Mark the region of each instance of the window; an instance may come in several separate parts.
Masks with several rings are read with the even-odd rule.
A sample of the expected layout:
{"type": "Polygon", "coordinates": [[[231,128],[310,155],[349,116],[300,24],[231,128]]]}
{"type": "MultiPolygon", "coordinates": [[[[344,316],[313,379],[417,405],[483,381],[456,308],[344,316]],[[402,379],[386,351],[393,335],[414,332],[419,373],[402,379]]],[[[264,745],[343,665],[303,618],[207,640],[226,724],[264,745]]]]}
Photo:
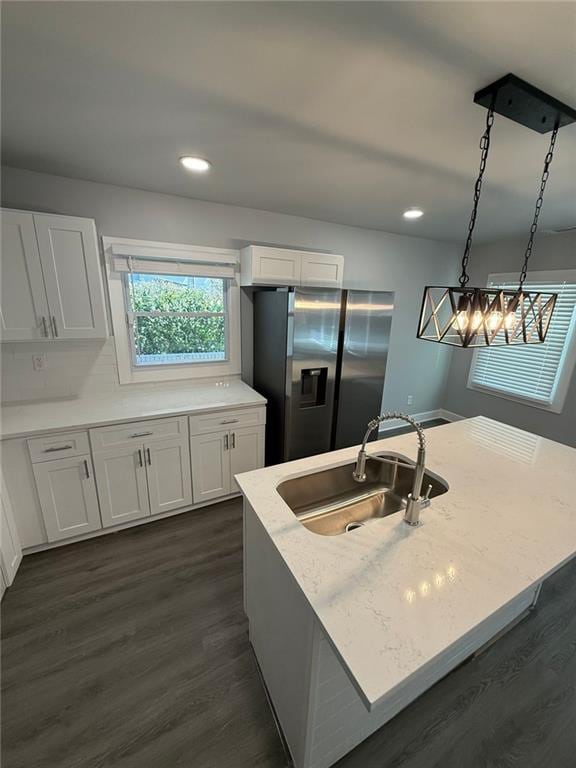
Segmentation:
{"type": "Polygon", "coordinates": [[[121,383],[235,375],[240,373],[240,333],[239,290],[236,278],[238,259],[238,251],[103,237],[119,376],[121,383]]]}
{"type": "Polygon", "coordinates": [[[124,275],[126,301],[133,365],[138,366],[187,364],[226,361],[228,357],[227,328],[227,281],[221,278],[193,277],[178,275],[131,272],[124,275]]]}
{"type": "MultiPolygon", "coordinates": [[[[561,412],[576,358],[576,271],[532,273],[525,284],[527,290],[541,291],[558,293],[558,298],[546,341],[539,345],[479,349],[475,351],[471,366],[468,386],[494,395],[511,399],[556,412],[561,412]]],[[[489,275],[488,287],[497,287],[512,289],[517,285],[517,275],[489,275]]]]}

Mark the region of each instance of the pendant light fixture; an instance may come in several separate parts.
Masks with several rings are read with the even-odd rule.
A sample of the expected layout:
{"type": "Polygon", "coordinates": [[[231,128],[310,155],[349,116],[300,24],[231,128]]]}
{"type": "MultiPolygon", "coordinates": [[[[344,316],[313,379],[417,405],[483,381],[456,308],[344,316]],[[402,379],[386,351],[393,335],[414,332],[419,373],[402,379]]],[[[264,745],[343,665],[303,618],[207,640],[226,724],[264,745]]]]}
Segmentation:
{"type": "Polygon", "coordinates": [[[487,109],[485,129],[480,143],[481,155],[479,172],[474,189],[474,199],[462,261],[462,270],[457,287],[426,286],[424,293],[417,338],[464,348],[542,343],[546,337],[558,294],[524,291],[528,262],[531,255],[559,128],[576,120],[576,111],[514,75],[509,74],[475,94],[474,101],[487,109]],[[489,151],[495,112],[540,133],[553,132],[546,157],[532,224],[517,289],[513,290],[468,287],[469,278],[467,270],[483,180],[489,151]]]}

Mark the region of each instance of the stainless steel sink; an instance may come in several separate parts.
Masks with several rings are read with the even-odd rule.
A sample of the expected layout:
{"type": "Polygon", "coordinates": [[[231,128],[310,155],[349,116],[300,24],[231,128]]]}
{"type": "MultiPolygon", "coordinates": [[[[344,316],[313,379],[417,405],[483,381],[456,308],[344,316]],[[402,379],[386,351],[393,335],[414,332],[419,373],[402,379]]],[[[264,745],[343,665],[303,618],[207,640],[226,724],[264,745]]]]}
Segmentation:
{"type": "MultiPolygon", "coordinates": [[[[302,524],[312,532],[323,535],[338,535],[361,527],[372,520],[384,517],[405,509],[408,495],[412,489],[414,474],[414,463],[403,455],[392,453],[377,453],[384,462],[368,457],[366,463],[366,482],[358,483],[354,479],[355,462],[284,481],[276,489],[302,524]]],[[[429,497],[433,498],[447,492],[449,487],[441,477],[425,470],[422,487],[425,491],[431,485],[429,497]]]]}

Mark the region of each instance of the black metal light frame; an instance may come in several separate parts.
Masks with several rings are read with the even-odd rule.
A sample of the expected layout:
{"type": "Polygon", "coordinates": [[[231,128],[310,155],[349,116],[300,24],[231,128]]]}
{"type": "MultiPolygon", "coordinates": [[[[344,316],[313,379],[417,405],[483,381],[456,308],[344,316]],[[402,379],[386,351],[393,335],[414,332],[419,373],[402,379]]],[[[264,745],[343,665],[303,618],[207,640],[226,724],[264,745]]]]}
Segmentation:
{"type": "Polygon", "coordinates": [[[438,342],[462,348],[542,343],[545,340],[558,294],[494,289],[428,286],[424,293],[418,337],[424,340],[438,342]]]}
{"type": "Polygon", "coordinates": [[[560,127],[576,121],[576,111],[510,73],[475,94],[474,101],[487,108],[486,127],[480,143],[481,153],[480,171],[474,189],[474,202],[462,262],[460,285],[455,287],[427,286],[424,291],[417,335],[421,339],[463,348],[541,343],[545,341],[558,294],[525,291],[523,287],[527,274],[527,265],[531,254],[558,131],[560,127]],[[494,113],[503,115],[514,121],[540,133],[552,132],[550,146],[546,157],[532,224],[517,289],[513,291],[490,288],[466,287],[469,280],[467,269],[484,173],[487,161],[494,113]]]}

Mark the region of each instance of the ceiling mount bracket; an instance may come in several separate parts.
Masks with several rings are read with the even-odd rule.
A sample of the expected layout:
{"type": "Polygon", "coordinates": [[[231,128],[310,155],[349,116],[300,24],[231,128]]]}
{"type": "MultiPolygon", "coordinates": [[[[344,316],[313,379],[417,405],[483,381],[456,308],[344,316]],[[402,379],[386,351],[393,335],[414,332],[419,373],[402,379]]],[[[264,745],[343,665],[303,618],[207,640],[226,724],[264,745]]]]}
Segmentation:
{"type": "Polygon", "coordinates": [[[552,131],[556,126],[560,127],[576,122],[576,110],[558,100],[518,77],[510,73],[475,93],[474,102],[486,108],[493,106],[495,112],[537,132],[543,134],[552,131]]]}

